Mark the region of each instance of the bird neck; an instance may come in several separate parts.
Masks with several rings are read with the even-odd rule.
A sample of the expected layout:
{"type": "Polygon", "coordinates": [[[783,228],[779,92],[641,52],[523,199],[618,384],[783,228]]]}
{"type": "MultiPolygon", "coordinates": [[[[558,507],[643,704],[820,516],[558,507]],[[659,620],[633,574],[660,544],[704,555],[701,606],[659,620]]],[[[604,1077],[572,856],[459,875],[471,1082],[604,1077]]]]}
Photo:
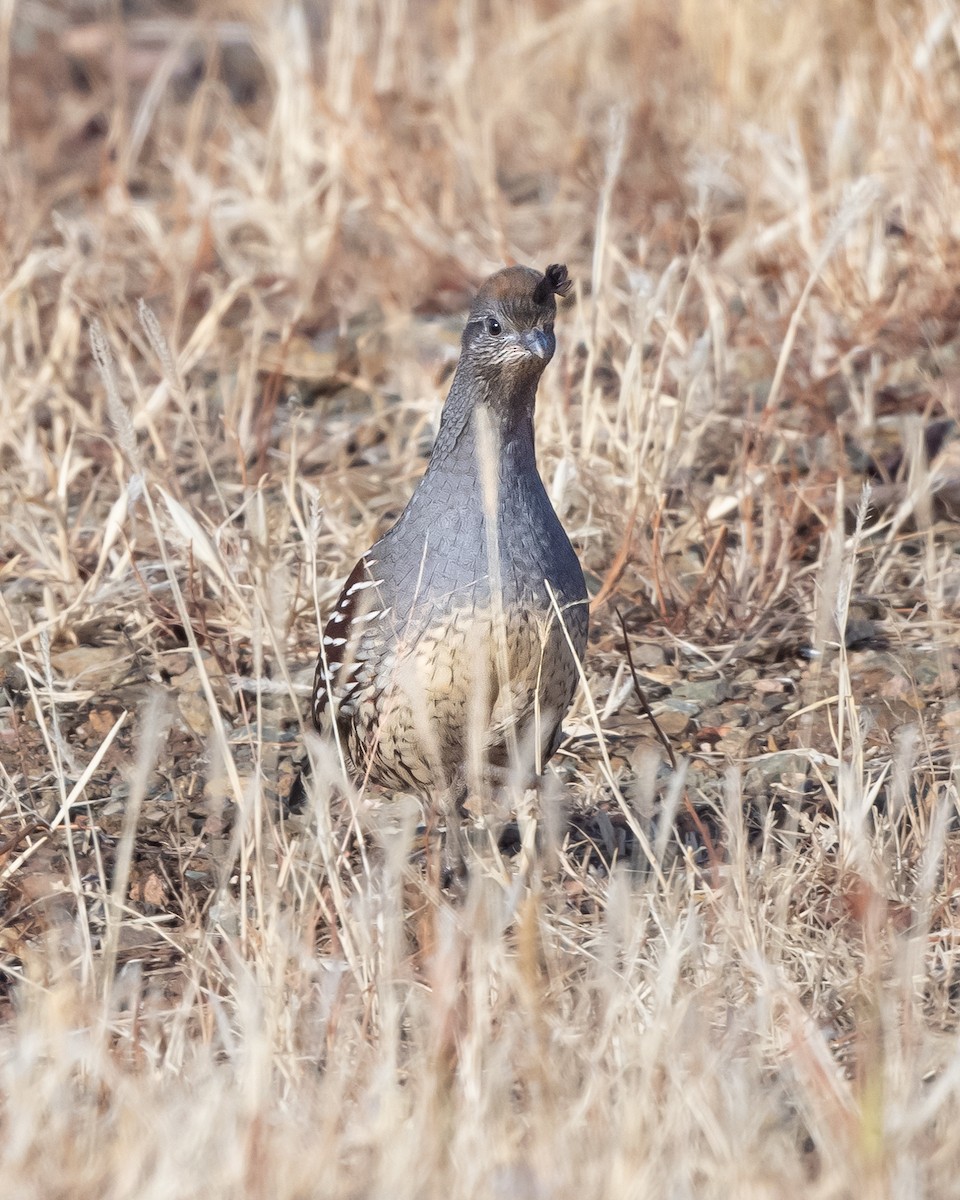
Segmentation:
{"type": "Polygon", "coordinates": [[[533,417],[538,379],[524,378],[505,388],[503,378],[488,381],[459,367],[441,416],[440,426],[428,469],[423,481],[426,485],[432,476],[453,474],[472,484],[480,482],[482,458],[488,447],[494,452],[499,476],[515,477],[531,470],[536,473],[533,417]]]}

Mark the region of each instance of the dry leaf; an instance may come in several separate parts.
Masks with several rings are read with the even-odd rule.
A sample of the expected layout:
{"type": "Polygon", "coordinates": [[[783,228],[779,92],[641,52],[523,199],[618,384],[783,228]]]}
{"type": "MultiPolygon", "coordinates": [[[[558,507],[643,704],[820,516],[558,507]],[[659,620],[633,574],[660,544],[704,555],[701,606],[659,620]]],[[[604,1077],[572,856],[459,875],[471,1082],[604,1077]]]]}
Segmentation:
{"type": "Polygon", "coordinates": [[[168,897],[163,879],[156,872],[150,872],[142,886],[142,897],[144,902],[159,908],[166,907],[168,897]]]}

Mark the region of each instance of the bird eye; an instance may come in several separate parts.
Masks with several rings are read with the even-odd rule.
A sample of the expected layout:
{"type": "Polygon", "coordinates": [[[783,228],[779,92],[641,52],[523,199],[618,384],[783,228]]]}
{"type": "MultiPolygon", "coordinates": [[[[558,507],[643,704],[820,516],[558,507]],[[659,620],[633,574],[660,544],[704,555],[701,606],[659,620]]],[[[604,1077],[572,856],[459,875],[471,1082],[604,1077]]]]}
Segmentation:
{"type": "Polygon", "coordinates": [[[498,336],[503,331],[500,324],[494,317],[488,317],[486,321],[486,328],[488,333],[492,336],[498,336]]]}

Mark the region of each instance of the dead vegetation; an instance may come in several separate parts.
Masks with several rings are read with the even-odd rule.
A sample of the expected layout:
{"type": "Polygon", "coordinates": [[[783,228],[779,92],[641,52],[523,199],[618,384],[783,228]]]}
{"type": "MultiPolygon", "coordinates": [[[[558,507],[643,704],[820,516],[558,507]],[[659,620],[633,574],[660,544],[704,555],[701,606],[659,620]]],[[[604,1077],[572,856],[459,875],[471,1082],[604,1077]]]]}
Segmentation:
{"type": "Polygon", "coordinates": [[[861,4],[623,0],[488,0],[484,3],[0,0],[0,877],[3,903],[0,1050],[0,1180],[10,1196],[471,1196],[949,1196],[960,1173],[957,760],[960,263],[960,22],[947,0],[861,4]],[[316,782],[304,812],[288,806],[320,616],[356,556],[401,507],[425,463],[471,286],[502,263],[559,261],[578,279],[538,407],[541,469],[596,595],[585,687],[538,805],[520,803],[519,850],[497,849],[497,828],[480,829],[467,895],[446,897],[424,874],[416,806],[344,787],[336,759],[312,745],[316,782]],[[674,770],[638,702],[622,628],[645,696],[676,756],[674,770]]]}

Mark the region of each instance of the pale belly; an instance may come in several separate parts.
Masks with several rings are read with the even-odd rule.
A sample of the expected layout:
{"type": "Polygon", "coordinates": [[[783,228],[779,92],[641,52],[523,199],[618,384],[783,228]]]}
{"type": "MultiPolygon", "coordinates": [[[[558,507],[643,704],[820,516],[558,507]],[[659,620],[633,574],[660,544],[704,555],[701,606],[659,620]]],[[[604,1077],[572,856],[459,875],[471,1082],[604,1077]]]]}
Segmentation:
{"type": "Polygon", "coordinates": [[[391,653],[379,659],[358,690],[349,720],[341,724],[354,765],[376,783],[419,790],[467,785],[516,769],[518,779],[538,774],[554,749],[560,724],[576,689],[582,645],[576,645],[576,658],[554,613],[537,616],[527,610],[510,612],[501,621],[472,610],[453,613],[414,640],[405,640],[401,629],[391,653]]]}

